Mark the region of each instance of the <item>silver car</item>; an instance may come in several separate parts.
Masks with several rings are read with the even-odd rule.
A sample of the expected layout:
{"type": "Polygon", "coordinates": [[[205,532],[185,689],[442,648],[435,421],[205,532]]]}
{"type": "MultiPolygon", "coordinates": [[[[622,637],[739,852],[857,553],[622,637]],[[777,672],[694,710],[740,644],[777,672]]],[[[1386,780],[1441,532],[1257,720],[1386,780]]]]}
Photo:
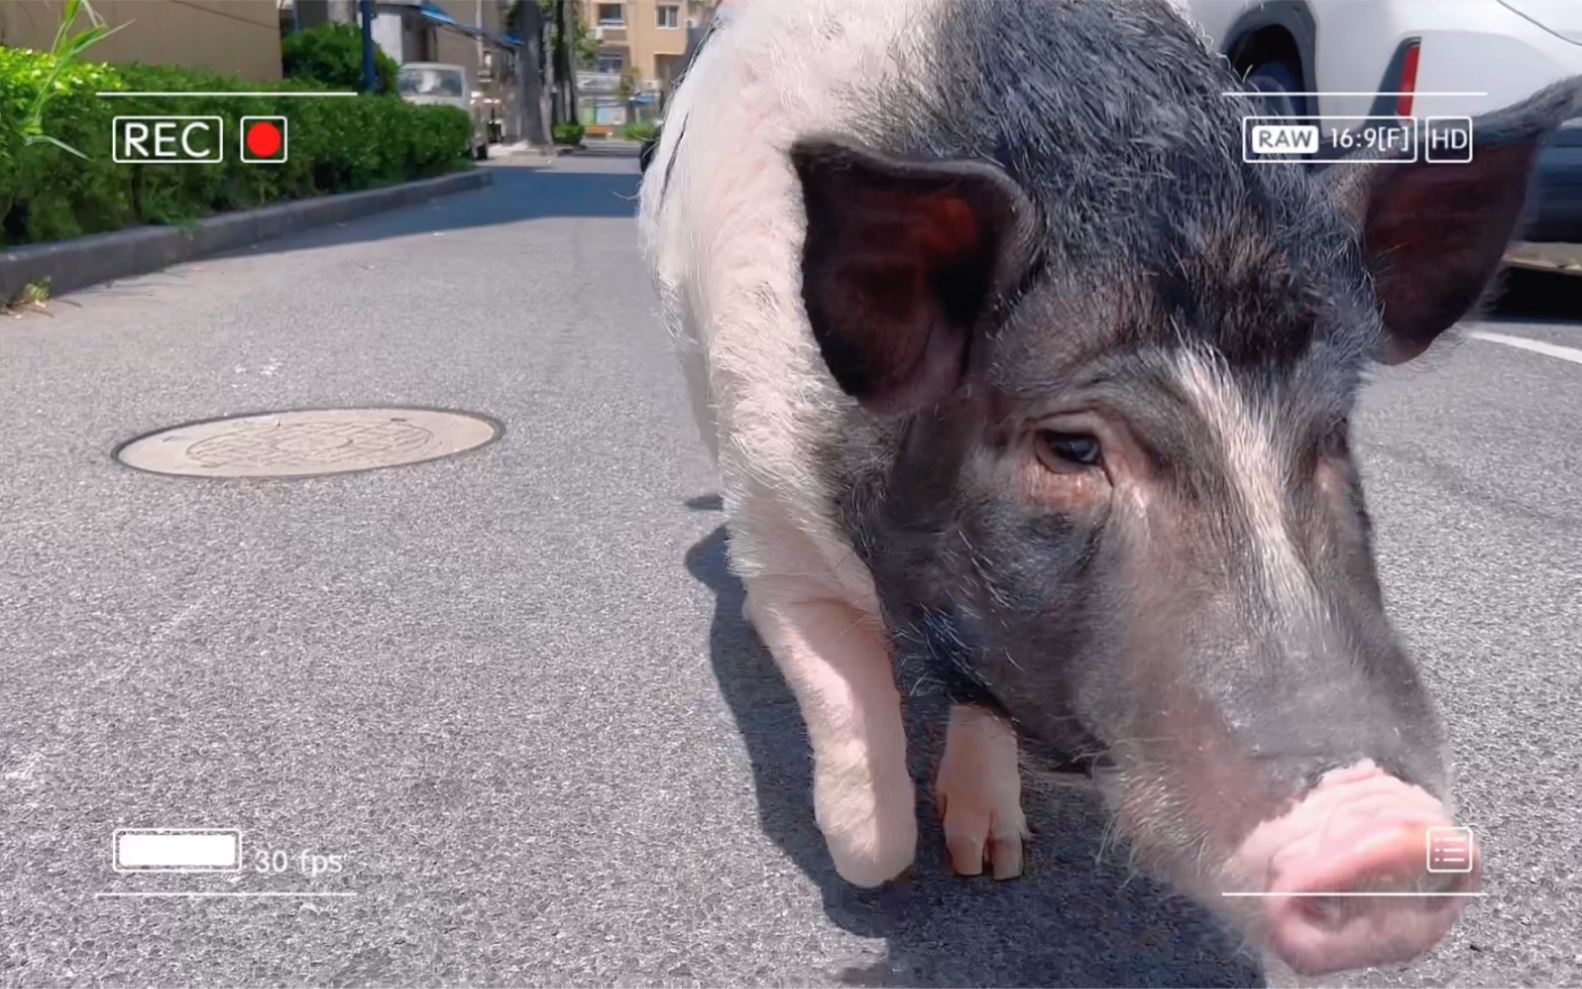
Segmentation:
{"type": "MultiPolygon", "coordinates": [[[[1264,94],[1269,114],[1320,118],[1324,127],[1371,118],[1418,118],[1422,127],[1432,117],[1463,118],[1516,103],[1549,85],[1582,72],[1582,0],[1320,0],[1179,0],[1251,89],[1264,94]]],[[[1533,208],[1524,239],[1535,242],[1582,242],[1582,118],[1563,127],[1539,156],[1533,208]]]]}

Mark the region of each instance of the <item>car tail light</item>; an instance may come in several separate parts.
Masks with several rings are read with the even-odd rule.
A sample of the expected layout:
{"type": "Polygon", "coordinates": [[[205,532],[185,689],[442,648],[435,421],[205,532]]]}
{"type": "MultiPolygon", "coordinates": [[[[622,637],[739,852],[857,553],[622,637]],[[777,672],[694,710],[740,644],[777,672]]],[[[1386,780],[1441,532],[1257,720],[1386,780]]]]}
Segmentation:
{"type": "Polygon", "coordinates": [[[1406,117],[1411,116],[1420,55],[1420,42],[1413,42],[1405,50],[1400,83],[1396,100],[1396,116],[1406,117]]]}

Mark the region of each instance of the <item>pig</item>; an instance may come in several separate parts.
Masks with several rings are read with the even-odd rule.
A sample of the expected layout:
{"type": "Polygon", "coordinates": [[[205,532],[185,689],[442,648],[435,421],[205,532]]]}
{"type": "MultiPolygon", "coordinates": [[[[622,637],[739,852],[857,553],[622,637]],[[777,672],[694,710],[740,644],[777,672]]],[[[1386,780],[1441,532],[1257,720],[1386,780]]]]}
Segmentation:
{"type": "Polygon", "coordinates": [[[952,872],[1017,877],[1028,855],[1022,778],[1078,766],[1098,785],[1139,867],[1202,902],[1251,943],[1303,975],[1414,961],[1440,943],[1483,880],[1482,851],[1473,843],[1466,872],[1427,871],[1426,833],[1456,823],[1443,721],[1385,611],[1351,430],[1357,397],[1373,367],[1413,361],[1485,300],[1522,222],[1537,151],[1565,119],[1582,115],[1582,78],[1476,119],[1474,160],[1452,165],[1365,155],[1324,170],[1242,160],[1242,117],[1259,112],[1176,5],[1162,0],[733,0],[681,80],[639,198],[637,232],[703,442],[720,472],[731,568],[746,588],[744,614],[789,683],[805,722],[813,759],[812,811],[838,875],[860,889],[896,881],[917,859],[917,798],[908,770],[897,663],[916,655],[951,698],[933,796],[952,872]],[[1441,895],[1338,898],[1358,891],[1441,895]]]}

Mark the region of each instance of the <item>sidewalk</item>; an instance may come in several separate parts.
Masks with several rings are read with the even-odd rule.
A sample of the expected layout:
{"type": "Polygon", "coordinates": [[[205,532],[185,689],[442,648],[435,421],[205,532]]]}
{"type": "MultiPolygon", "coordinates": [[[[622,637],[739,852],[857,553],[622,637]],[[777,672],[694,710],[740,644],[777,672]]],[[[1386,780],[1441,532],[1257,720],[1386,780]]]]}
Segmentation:
{"type": "Polygon", "coordinates": [[[558,156],[553,147],[537,148],[526,140],[512,143],[492,145],[489,150],[489,160],[494,161],[510,158],[514,165],[539,166],[546,166],[554,163],[558,156]]]}

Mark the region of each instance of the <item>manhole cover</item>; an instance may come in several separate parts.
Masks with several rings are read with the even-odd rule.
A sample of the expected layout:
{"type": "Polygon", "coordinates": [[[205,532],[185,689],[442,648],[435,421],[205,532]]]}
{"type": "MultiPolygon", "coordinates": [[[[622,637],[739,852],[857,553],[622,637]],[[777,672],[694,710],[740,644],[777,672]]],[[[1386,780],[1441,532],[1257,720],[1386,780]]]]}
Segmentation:
{"type": "Polygon", "coordinates": [[[420,463],[471,450],[496,439],[502,428],[491,419],[470,413],[404,408],[298,410],[213,420],[174,427],[133,440],[117,451],[117,459],[130,467],[162,474],[216,477],[301,477],[361,471],[420,463]]]}

